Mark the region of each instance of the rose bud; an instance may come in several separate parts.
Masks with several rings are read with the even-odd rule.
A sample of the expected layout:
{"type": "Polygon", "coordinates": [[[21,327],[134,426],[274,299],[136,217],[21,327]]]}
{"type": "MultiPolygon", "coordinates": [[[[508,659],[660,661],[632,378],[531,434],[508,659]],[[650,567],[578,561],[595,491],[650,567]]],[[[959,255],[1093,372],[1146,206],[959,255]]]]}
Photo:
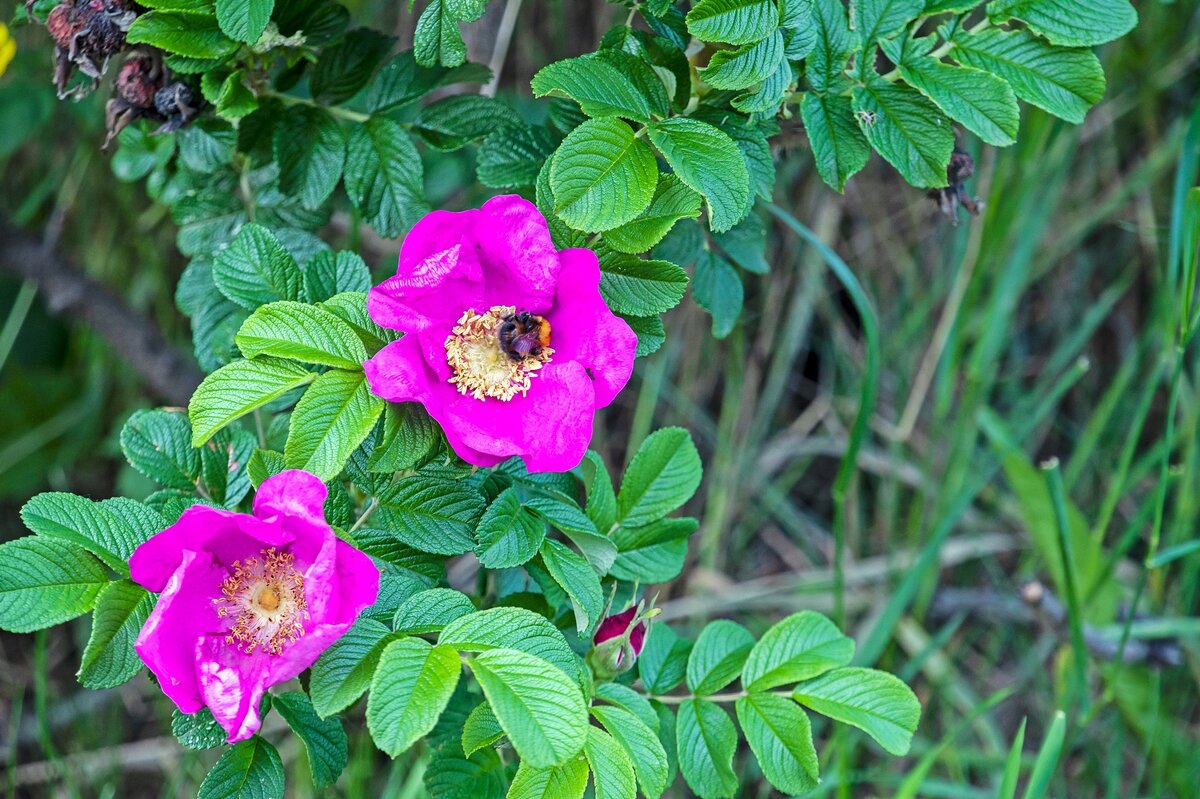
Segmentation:
{"type": "Polygon", "coordinates": [[[634,665],[638,656],[642,650],[652,617],[658,614],[658,610],[653,608],[646,611],[640,603],[617,614],[606,617],[599,625],[593,639],[594,647],[588,659],[597,678],[603,680],[629,671],[634,665]]]}

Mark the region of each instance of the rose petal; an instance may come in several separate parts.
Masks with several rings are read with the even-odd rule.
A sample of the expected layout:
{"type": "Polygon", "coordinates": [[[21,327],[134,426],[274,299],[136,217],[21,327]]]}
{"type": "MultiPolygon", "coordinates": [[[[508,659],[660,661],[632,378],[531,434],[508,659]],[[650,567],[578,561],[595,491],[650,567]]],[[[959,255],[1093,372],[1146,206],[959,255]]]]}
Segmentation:
{"type": "Polygon", "coordinates": [[[483,279],[486,285],[485,308],[475,308],[479,313],[494,305],[512,305],[519,311],[543,313],[551,306],[561,264],[545,220],[534,204],[516,195],[500,195],[486,202],[473,222],[475,239],[479,248],[483,279]]]}

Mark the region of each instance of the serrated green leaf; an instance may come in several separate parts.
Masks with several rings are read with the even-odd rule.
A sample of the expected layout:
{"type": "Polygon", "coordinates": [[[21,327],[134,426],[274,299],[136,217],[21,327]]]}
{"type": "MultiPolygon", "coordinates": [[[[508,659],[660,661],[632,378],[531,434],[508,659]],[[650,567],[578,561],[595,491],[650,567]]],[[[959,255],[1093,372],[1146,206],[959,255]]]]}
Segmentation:
{"type": "Polygon", "coordinates": [[[417,62],[426,67],[433,67],[439,64],[445,67],[457,67],[466,61],[466,47],[458,28],[457,21],[449,11],[445,0],[431,0],[420,16],[414,32],[414,55],[417,62]]]}
{"type": "Polygon", "coordinates": [[[1089,47],[1106,43],[1125,35],[1137,25],[1138,14],[1128,0],[991,0],[987,6],[988,17],[994,22],[1002,22],[1010,18],[1016,18],[1026,23],[1031,30],[1044,36],[1053,44],[1071,47],[1089,47]]]}
{"type": "Polygon", "coordinates": [[[598,575],[585,559],[560,542],[546,538],[541,546],[542,563],[554,579],[570,598],[576,622],[576,629],[582,635],[586,634],[598,621],[604,610],[605,599],[598,575]]]}
{"type": "Polygon", "coordinates": [[[298,364],[280,359],[259,358],[252,360],[236,361],[221,368],[206,377],[194,393],[189,404],[189,416],[192,427],[192,444],[197,447],[202,445],[217,431],[237,418],[315,380],[317,375],[298,364]]]}
{"type": "Polygon", "coordinates": [[[381,327],[370,318],[366,308],[366,292],[343,292],[321,303],[321,307],[333,313],[351,326],[370,352],[375,352],[391,341],[398,340],[400,333],[381,327]]]}
{"type": "Polygon", "coordinates": [[[535,767],[522,760],[505,799],[582,799],[586,790],[588,775],[587,763],[581,758],[575,758],[560,765],[544,768],[535,767]]]}
{"type": "Polygon", "coordinates": [[[504,731],[487,702],[481,702],[470,714],[467,718],[462,731],[461,743],[464,754],[468,757],[481,749],[491,746],[504,737],[504,731]]]}
{"type": "Polygon", "coordinates": [[[666,338],[665,328],[660,317],[656,316],[645,317],[628,316],[623,317],[637,336],[637,347],[634,355],[639,358],[653,354],[660,349],[666,338]]]}
{"type": "Polygon", "coordinates": [[[421,405],[417,403],[389,403],[385,411],[383,433],[368,461],[368,467],[375,472],[391,473],[413,467],[429,458],[441,439],[441,430],[421,405]]]}
{"type": "Polygon", "coordinates": [[[620,552],[610,571],[611,575],[623,580],[636,580],[650,584],[668,581],[678,575],[683,565],[687,550],[687,539],[698,527],[697,519],[692,518],[667,518],[638,527],[619,526],[611,535],[620,552]]]}
{"type": "Polygon", "coordinates": [[[221,30],[232,39],[248,44],[256,43],[265,29],[274,7],[274,0],[216,0],[215,7],[217,20],[221,30]]]}
{"type": "Polygon", "coordinates": [[[743,732],[769,783],[788,796],[802,795],[816,788],[819,780],[819,763],[812,739],[811,725],[806,713],[790,699],[767,693],[752,693],[736,701],[736,712],[743,732]]]}
{"type": "Polygon", "coordinates": [[[636,137],[628,124],[614,117],[587,120],[571,132],[555,152],[550,163],[549,179],[554,199],[554,212],[571,227],[589,232],[609,230],[632,220],[648,207],[653,197],[658,177],[657,165],[652,150],[644,141],[636,137]]]}
{"type": "Polygon", "coordinates": [[[456,83],[486,83],[491,77],[490,69],[480,64],[469,63],[453,69],[444,68],[440,66],[426,67],[418,64],[412,50],[407,50],[396,55],[381,68],[370,84],[367,97],[367,108],[373,115],[393,110],[414,102],[436,88],[456,83]]]}
{"type": "Polygon", "coordinates": [[[296,302],[283,301],[261,306],[243,324],[234,340],[246,359],[263,355],[357,371],[368,356],[362,342],[348,325],[332,313],[317,306],[296,302]]]}
{"type": "Polygon", "coordinates": [[[987,72],[969,67],[954,67],[931,58],[918,58],[900,64],[900,73],[904,80],[930,98],[947,114],[991,145],[1003,147],[1014,143],[1019,126],[1019,108],[1015,94],[1007,82],[987,72]]]}
{"type": "Polygon", "coordinates": [[[279,189],[285,193],[297,195],[306,209],[317,209],[328,199],[341,178],[346,157],[347,141],[345,132],[335,118],[323,108],[306,105],[290,107],[276,126],[273,141],[274,157],[279,166],[279,189]]]}
{"type": "Polygon", "coordinates": [[[346,767],[348,759],[348,740],[340,719],[323,719],[318,716],[309,697],[302,692],[294,691],[273,695],[272,706],[284,719],[304,744],[308,757],[313,783],[318,788],[332,785],[346,767]]]}
{"type": "Polygon", "coordinates": [[[954,36],[951,57],[959,63],[985,71],[1006,80],[1018,97],[1076,125],[1082,122],[1089,108],[1103,97],[1105,86],[1103,69],[1094,53],[1085,49],[1070,49],[1055,47],[1026,31],[1005,31],[990,29],[976,34],[959,33],[954,36]]]}
{"type": "Polygon", "coordinates": [[[454,691],[461,672],[459,657],[452,647],[432,646],[420,638],[405,638],[390,644],[383,652],[373,678],[367,708],[367,724],[373,740],[379,748],[393,757],[406,750],[432,730],[454,691]]]}
{"type": "Polygon", "coordinates": [[[339,474],[354,451],[370,433],[384,408],[384,401],[373,394],[363,374],[359,372],[330,371],[317,377],[298,402],[290,420],[289,431],[284,453],[289,468],[305,469],[323,480],[331,480],[339,474]]]}
{"type": "Polygon", "coordinates": [[[418,475],[400,481],[379,496],[380,505],[373,523],[386,529],[404,543],[421,551],[445,555],[464,554],[475,547],[473,531],[484,510],[484,501],[481,495],[470,487],[418,475]]]}
{"type": "Polygon", "coordinates": [[[120,435],[121,448],[128,462],[139,472],[166,487],[184,490],[193,490],[200,471],[200,456],[191,443],[191,429],[185,413],[160,409],[143,409],[134,412],[122,428],[120,435]]]}
{"type": "Polygon", "coordinates": [[[42,536],[56,538],[89,550],[118,574],[128,575],[128,559],[145,538],[121,518],[104,506],[86,498],[63,492],[46,492],[34,496],[21,508],[20,515],[26,527],[42,536]]]}
{"type": "Polygon", "coordinates": [[[826,184],[841,193],[848,179],[863,168],[869,159],[870,148],[866,138],[855,120],[849,98],[808,92],[801,101],[801,114],[813,153],[818,172],[826,184]]]}
{"type": "Polygon", "coordinates": [[[795,82],[796,73],[785,58],[781,58],[775,69],[764,78],[757,86],[753,87],[746,93],[734,98],[731,104],[734,108],[747,114],[774,117],[777,113],[780,105],[787,96],[789,87],[795,82]]]}
{"type": "Polygon", "coordinates": [[[597,530],[606,532],[616,524],[616,497],[611,478],[601,456],[593,450],[588,450],[581,466],[584,477],[584,485],[587,497],[585,511],[588,516],[596,526],[597,530]]]}
{"type": "Polygon", "coordinates": [[[93,615],[92,631],[83,654],[78,676],[80,683],[94,690],[109,688],[125,683],[141,670],[142,662],[132,646],[154,605],[154,598],[143,588],[127,580],[110,582],[97,597],[93,615]]]}
{"type": "Polygon", "coordinates": [[[818,33],[814,18],[813,0],[780,0],[781,27],[785,30],[785,57],[790,60],[799,60],[808,56],[816,45],[818,33]]]}
{"type": "Polygon", "coordinates": [[[413,224],[430,209],[424,195],[424,174],[421,159],[409,136],[397,122],[389,119],[375,118],[354,129],[349,139],[345,172],[346,191],[351,200],[363,213],[370,224],[384,237],[394,237],[413,224]]]}
{"type": "Polygon", "coordinates": [[[196,799],[284,799],[284,769],[278,751],[262,737],[257,735],[252,738],[235,744],[225,751],[199,787],[196,799]]]}
{"type": "Polygon", "coordinates": [[[732,44],[751,44],[768,37],[778,27],[780,20],[777,4],[771,0],[703,0],[693,6],[686,18],[688,32],[705,42],[722,42],[732,44]]]}
{"type": "Polygon", "coordinates": [[[618,252],[633,254],[645,252],[659,243],[679,220],[696,218],[700,213],[702,197],[674,174],[664,174],[659,176],[654,195],[648,208],[633,220],[604,233],[603,241],[618,252]]]}
{"type": "Polygon", "coordinates": [[[725,799],[734,795],[739,784],[732,768],[732,760],[737,747],[737,731],[727,713],[716,704],[702,699],[687,699],[678,708],[676,735],[678,747],[679,767],[687,783],[700,799],[725,799]]]}
{"type": "Polygon", "coordinates": [[[752,213],[729,231],[714,235],[714,240],[730,259],[740,267],[756,274],[768,274],[770,267],[765,258],[766,236],[766,228],[762,216],[752,213]]]}
{"type": "Polygon", "coordinates": [[[850,662],[854,654],[854,641],[842,634],[828,618],[813,611],[803,611],[779,621],[764,634],[749,655],[742,673],[742,682],[748,691],[764,691],[782,685],[809,679],[850,662]]]}
{"type": "Polygon", "coordinates": [[[511,487],[504,491],[493,501],[484,514],[476,531],[478,542],[475,547],[476,556],[485,567],[495,569],[515,567],[526,562],[536,555],[545,537],[546,524],[523,505],[517,488],[511,487]]]}
{"type": "Polygon", "coordinates": [[[324,251],[314,256],[304,263],[302,270],[305,297],[309,303],[323,302],[339,294],[348,292],[365,293],[371,288],[371,278],[369,269],[358,254],[346,251],[324,251]]]}
{"type": "Polygon", "coordinates": [[[67,542],[38,536],[27,536],[0,545],[0,628],[12,632],[30,632],[62,623],[90,610],[109,579],[102,564],[83,548],[67,542]]]}
{"type": "Polygon", "coordinates": [[[710,124],[694,119],[682,117],[674,117],[651,124],[648,135],[677,176],[685,183],[704,197],[708,205],[710,226],[716,232],[728,230],[746,215],[751,194],[749,175],[737,144],[725,132],[710,124]]]}
{"type": "Polygon", "coordinates": [[[716,620],[705,626],[692,649],[687,664],[687,684],[694,695],[705,696],[719,691],[735,679],[740,673],[748,655],[755,644],[754,636],[740,624],[727,620],[716,620]]]}
{"type": "Polygon", "coordinates": [[[348,32],[340,42],[324,50],[311,72],[310,85],[313,97],[324,105],[336,105],[352,98],[370,79],[381,61],[389,53],[395,38],[367,28],[359,28],[348,32]]]}
{"type": "Polygon", "coordinates": [[[697,304],[711,315],[713,320],[712,331],[714,338],[722,339],[729,335],[741,314],[744,298],[744,289],[740,276],[729,262],[715,253],[708,251],[697,261],[692,282],[692,292],[697,304]]]}
{"type": "Polygon", "coordinates": [[[634,768],[631,759],[609,734],[595,727],[589,727],[584,750],[593,777],[596,799],[636,799],[636,786],[634,768]]]}
{"type": "Polygon", "coordinates": [[[866,732],[891,754],[901,757],[909,752],[912,736],[918,725],[921,712],[920,704],[910,688],[898,678],[885,672],[867,668],[847,667],[832,670],[813,680],[802,683],[794,689],[793,695],[796,700],[815,711],[838,721],[852,725],[866,732]]]}
{"type": "Polygon", "coordinates": [[[431,588],[413,595],[402,602],[396,612],[392,628],[397,632],[412,635],[439,632],[448,624],[456,619],[474,612],[476,608],[471,599],[461,592],[446,588],[431,588]]]}
{"type": "Polygon", "coordinates": [[[632,762],[637,782],[647,799],[656,799],[669,787],[669,761],[661,741],[653,729],[637,716],[624,708],[613,706],[598,705],[591,708],[591,713],[604,727],[632,762]]]}
{"type": "Polygon", "coordinates": [[[578,687],[559,669],[547,661],[516,649],[489,649],[470,659],[469,664],[498,720],[524,762],[536,768],[546,768],[565,763],[581,750],[587,729],[587,711],[578,687]]]}
{"type": "Polygon", "coordinates": [[[228,299],[249,310],[272,301],[301,299],[303,287],[302,275],[295,261],[270,230],[258,224],[246,224],[240,231],[230,246],[220,252],[213,263],[212,276],[217,287],[228,299]]]}
{"type": "Polygon", "coordinates": [[[124,38],[130,44],[148,44],[171,53],[191,58],[208,59],[218,59],[226,57],[235,51],[239,45],[221,31],[216,15],[211,12],[161,10],[142,14],[136,18],[124,38]]]}
{"type": "Polygon", "coordinates": [[[258,98],[246,85],[243,80],[244,76],[244,70],[236,70],[225,79],[220,88],[214,103],[217,113],[221,118],[229,120],[241,119],[254,111],[258,108],[258,98]]]}
{"type": "Polygon", "coordinates": [[[919,188],[933,188],[947,185],[946,171],[954,144],[953,127],[937,107],[915,90],[872,77],[865,85],[854,89],[853,107],[859,123],[872,147],[897,169],[907,182],[919,188]]]}
{"type": "Polygon", "coordinates": [[[685,679],[692,643],[676,634],[667,624],[659,622],[651,625],[638,661],[639,674],[646,690],[652,695],[666,695],[685,679]]]}
{"type": "Polygon", "coordinates": [[[312,701],[317,714],[324,718],[342,711],[355,701],[371,683],[380,655],[390,641],[388,629],[381,623],[368,618],[359,618],[345,635],[325,650],[313,665],[309,685],[312,701]]]}
{"type": "Polygon", "coordinates": [[[625,472],[618,498],[618,518],[622,526],[637,527],[659,519],[686,502],[696,490],[702,477],[702,468],[699,456],[688,432],[678,426],[656,430],[644,441],[625,472]]]}
{"type": "Polygon", "coordinates": [[[700,70],[699,76],[713,88],[734,90],[747,88],[761,82],[776,72],[783,60],[784,45],[782,32],[777,30],[760,42],[733,50],[719,50],[713,54],[706,67],[700,70]]]}
{"type": "Polygon", "coordinates": [[[650,120],[651,110],[649,101],[617,67],[593,54],[559,61],[544,66],[532,79],[531,86],[535,97],[553,96],[566,97],[576,100],[586,115],[593,117],[615,116],[645,123],[650,120]]]}
{"type": "Polygon", "coordinates": [[[509,607],[496,607],[459,618],[447,625],[439,637],[439,642],[450,645],[461,651],[486,651],[499,648],[519,650],[551,663],[581,685],[590,685],[590,676],[585,677],[582,660],[573,652],[560,631],[544,617],[523,608],[509,607]]]}
{"type": "Polygon", "coordinates": [[[412,124],[412,130],[435,148],[448,151],[458,149],[471,142],[482,139],[498,129],[519,125],[520,119],[509,105],[492,98],[477,94],[459,94],[444,98],[423,108],[412,124]]]}
{"type": "Polygon", "coordinates": [[[504,799],[510,780],[511,770],[494,751],[481,751],[465,759],[455,746],[445,746],[433,750],[425,776],[425,786],[429,796],[441,799],[504,799]]]}
{"type": "Polygon", "coordinates": [[[854,5],[855,13],[855,27],[859,35],[859,41],[864,49],[879,39],[887,38],[900,30],[924,11],[925,0],[860,0],[854,5]]]}
{"type": "Polygon", "coordinates": [[[819,93],[832,92],[842,79],[842,73],[854,47],[843,3],[817,2],[813,6],[816,35],[812,51],[805,62],[805,75],[812,89],[819,93]]]}
{"type": "Polygon", "coordinates": [[[535,185],[540,170],[555,149],[555,140],[549,130],[542,126],[519,125],[506,127],[494,131],[485,138],[479,149],[476,167],[479,181],[485,185],[496,188],[515,188],[535,185]]]}
{"type": "Polygon", "coordinates": [[[623,708],[634,714],[653,731],[657,733],[660,727],[659,718],[650,702],[644,695],[621,683],[611,682],[600,682],[595,685],[595,699],[623,708]]]}
{"type": "Polygon", "coordinates": [[[649,316],[662,313],[676,306],[682,298],[687,288],[688,277],[685,271],[674,264],[664,261],[643,260],[631,257],[619,258],[608,258],[602,264],[600,289],[606,303],[615,313],[638,316],[649,316]]]}
{"type": "Polygon", "coordinates": [[[183,714],[177,709],[172,710],[171,726],[173,735],[185,747],[197,750],[209,749],[222,745],[227,735],[206,706],[193,714],[183,714]]]}

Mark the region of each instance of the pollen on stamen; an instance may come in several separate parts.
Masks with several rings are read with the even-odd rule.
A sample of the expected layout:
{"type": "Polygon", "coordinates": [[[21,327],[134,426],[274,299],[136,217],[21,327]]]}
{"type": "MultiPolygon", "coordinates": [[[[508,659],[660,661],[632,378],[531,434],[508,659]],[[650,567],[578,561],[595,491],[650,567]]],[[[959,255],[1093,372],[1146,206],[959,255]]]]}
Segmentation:
{"type": "Polygon", "coordinates": [[[218,617],[231,617],[235,621],[225,637],[226,642],[246,654],[252,654],[259,649],[276,656],[305,634],[303,621],[309,617],[302,574],[294,567],[294,555],[269,547],[262,550],[259,556],[233,562],[230,573],[221,584],[221,597],[213,600],[218,617]]]}
{"type": "Polygon", "coordinates": [[[524,397],[531,387],[532,379],[545,364],[549,363],[554,351],[551,347],[541,347],[537,353],[516,360],[501,350],[499,331],[504,319],[517,311],[514,306],[494,306],[482,315],[471,309],[465,311],[445,342],[448,363],[454,373],[450,380],[461,394],[480,400],[492,398],[508,401],[519,395],[524,397]]]}

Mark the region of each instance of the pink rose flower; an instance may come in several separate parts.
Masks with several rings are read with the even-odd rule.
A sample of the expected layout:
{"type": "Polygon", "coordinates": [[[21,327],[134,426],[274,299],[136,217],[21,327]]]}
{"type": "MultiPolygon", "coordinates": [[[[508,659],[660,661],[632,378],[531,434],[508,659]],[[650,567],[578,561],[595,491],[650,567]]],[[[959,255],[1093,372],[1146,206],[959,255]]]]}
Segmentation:
{"type": "Polygon", "coordinates": [[[372,392],[392,402],[419,401],[442,427],[453,450],[468,463],[487,467],[520,454],[531,472],[571,470],[581,462],[590,439],[595,409],[609,405],[630,378],[638,340],[628,325],[609,310],[599,292],[600,270],[596,254],[586,249],[555,250],[545,220],[533,204],[515,195],[494,197],[477,210],[429,213],[411,230],[402,246],[397,274],[370,290],[368,313],[379,325],[407,333],[363,364],[372,392]]]}
{"type": "Polygon", "coordinates": [[[345,633],[360,612],[376,600],[380,572],[368,556],[336,537],[322,515],[327,488],[314,474],[293,469],[264,480],[255,498],[253,516],[199,505],[187,509],[176,523],[138,547],[130,561],[132,579],[161,596],[135,643],[135,649],[181,712],[191,714],[207,706],[233,742],[251,738],[260,726],[259,703],[267,687],[293,679],[316,660],[320,653],[345,633]]]}

